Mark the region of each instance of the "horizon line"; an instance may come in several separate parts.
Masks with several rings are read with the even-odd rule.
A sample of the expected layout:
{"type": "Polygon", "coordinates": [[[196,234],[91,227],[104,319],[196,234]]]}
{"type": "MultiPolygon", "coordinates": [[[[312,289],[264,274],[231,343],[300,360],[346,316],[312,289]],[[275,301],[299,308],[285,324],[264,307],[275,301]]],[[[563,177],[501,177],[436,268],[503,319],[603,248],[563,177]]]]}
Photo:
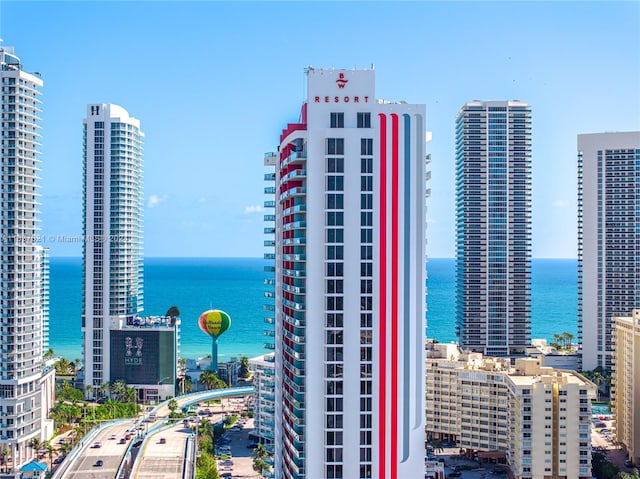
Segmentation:
{"type": "MultiPolygon", "coordinates": [[[[260,256],[144,256],[144,258],[153,259],[266,259],[260,256]]],[[[532,257],[531,260],[577,260],[577,257],[532,257]]],[[[82,259],[82,256],[51,255],[49,258],[70,259],[82,259]]],[[[427,262],[430,260],[437,260],[444,259],[455,260],[455,257],[441,257],[427,257],[427,262]]]]}

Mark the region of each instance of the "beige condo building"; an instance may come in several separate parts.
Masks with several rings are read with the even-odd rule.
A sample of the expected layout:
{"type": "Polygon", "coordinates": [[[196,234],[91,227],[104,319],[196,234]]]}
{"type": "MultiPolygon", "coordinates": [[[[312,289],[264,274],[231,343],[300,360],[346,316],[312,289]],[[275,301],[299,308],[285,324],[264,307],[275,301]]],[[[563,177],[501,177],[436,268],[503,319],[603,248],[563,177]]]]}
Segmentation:
{"type": "Polygon", "coordinates": [[[614,335],[613,370],[614,384],[612,398],[617,441],[623,443],[627,450],[628,457],[636,466],[640,464],[640,309],[635,309],[630,317],[614,317],[615,326],[614,335]]]}
{"type": "Polygon", "coordinates": [[[590,430],[591,401],[595,398],[595,385],[573,371],[543,367],[539,358],[517,358],[512,366],[508,358],[484,357],[481,353],[463,352],[454,344],[436,344],[427,346],[426,383],[426,434],[437,439],[454,442],[471,457],[496,460],[508,464],[516,479],[579,479],[591,477],[591,453],[590,430]]]}

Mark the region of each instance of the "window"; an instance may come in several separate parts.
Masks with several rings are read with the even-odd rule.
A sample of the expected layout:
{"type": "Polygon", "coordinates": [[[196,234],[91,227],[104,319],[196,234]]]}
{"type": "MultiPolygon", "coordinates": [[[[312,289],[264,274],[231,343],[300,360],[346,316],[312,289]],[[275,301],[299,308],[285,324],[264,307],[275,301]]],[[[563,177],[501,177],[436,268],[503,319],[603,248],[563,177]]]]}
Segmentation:
{"type": "Polygon", "coordinates": [[[362,158],[361,161],[361,173],[369,173],[369,174],[373,173],[373,159],[371,158],[362,158]]]}
{"type": "Polygon", "coordinates": [[[328,212],[327,213],[327,226],[343,226],[344,222],[344,213],[341,211],[330,211],[328,212]]]}
{"type": "Polygon", "coordinates": [[[357,128],[371,128],[371,113],[369,112],[358,112],[357,115],[357,128]]]}
{"type": "Polygon", "coordinates": [[[327,149],[326,154],[331,155],[344,155],[344,138],[327,138],[327,149]]]}
{"type": "Polygon", "coordinates": [[[335,193],[331,193],[333,194],[328,194],[326,195],[327,199],[327,209],[343,209],[344,207],[343,194],[335,193]]]}
{"type": "Polygon", "coordinates": [[[327,172],[332,173],[344,173],[344,158],[340,157],[341,158],[327,158],[327,172]]]}
{"type": "Polygon", "coordinates": [[[342,112],[333,112],[331,113],[330,114],[330,127],[333,128],[344,128],[344,113],[342,112]]]}
{"type": "Polygon", "coordinates": [[[373,155],[373,139],[367,138],[362,138],[361,141],[361,155],[373,155]]]}
{"type": "Polygon", "coordinates": [[[344,177],[342,176],[327,176],[327,188],[325,188],[329,191],[343,191],[344,189],[344,177]]]}

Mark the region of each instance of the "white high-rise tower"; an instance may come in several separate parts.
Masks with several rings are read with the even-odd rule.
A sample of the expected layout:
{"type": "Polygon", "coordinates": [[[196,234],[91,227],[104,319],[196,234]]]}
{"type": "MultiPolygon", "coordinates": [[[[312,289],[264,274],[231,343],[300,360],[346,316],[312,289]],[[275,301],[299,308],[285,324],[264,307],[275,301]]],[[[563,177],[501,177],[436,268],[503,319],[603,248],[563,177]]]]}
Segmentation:
{"type": "Polygon", "coordinates": [[[111,104],[92,104],[87,106],[87,116],[84,120],[84,216],[83,228],[84,288],[82,324],[84,335],[84,379],[88,394],[110,380],[110,329],[120,324],[130,324],[143,308],[142,255],[143,163],[142,146],[143,134],[140,130],[140,122],[119,106],[111,104]]]}
{"type": "Polygon", "coordinates": [[[640,132],[615,132],[611,133],[581,134],[577,137],[578,160],[578,340],[581,346],[581,369],[587,371],[599,366],[607,371],[612,369],[614,317],[630,317],[634,309],[640,308],[640,214],[640,132]]]}
{"type": "Polygon", "coordinates": [[[27,444],[33,439],[46,440],[53,432],[50,421],[46,419],[51,400],[47,394],[53,392],[54,370],[45,370],[43,360],[43,335],[46,328],[43,307],[46,303],[46,291],[43,250],[38,244],[39,194],[40,101],[39,97],[43,83],[39,75],[25,72],[12,47],[0,47],[0,66],[2,117],[2,144],[0,160],[1,175],[0,250],[0,448],[7,451],[14,469],[31,458],[36,454],[27,444]]]}
{"type": "Polygon", "coordinates": [[[289,124],[280,135],[279,151],[272,163],[275,167],[275,363],[276,379],[275,472],[278,479],[363,478],[394,479],[424,477],[425,213],[425,106],[376,99],[374,70],[311,69],[307,70],[307,95],[299,123],[289,124]]]}

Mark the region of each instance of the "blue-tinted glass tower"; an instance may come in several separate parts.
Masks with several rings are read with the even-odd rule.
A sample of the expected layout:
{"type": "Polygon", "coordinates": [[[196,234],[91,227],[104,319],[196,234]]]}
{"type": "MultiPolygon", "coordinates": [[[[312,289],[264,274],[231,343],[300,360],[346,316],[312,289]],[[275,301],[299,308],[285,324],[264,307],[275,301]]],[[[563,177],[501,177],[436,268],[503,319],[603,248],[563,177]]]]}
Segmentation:
{"type": "Polygon", "coordinates": [[[523,355],[530,342],[531,285],[531,110],[528,104],[518,101],[472,101],[463,106],[456,118],[456,225],[457,237],[456,260],[456,330],[462,348],[493,356],[523,355]]]}

